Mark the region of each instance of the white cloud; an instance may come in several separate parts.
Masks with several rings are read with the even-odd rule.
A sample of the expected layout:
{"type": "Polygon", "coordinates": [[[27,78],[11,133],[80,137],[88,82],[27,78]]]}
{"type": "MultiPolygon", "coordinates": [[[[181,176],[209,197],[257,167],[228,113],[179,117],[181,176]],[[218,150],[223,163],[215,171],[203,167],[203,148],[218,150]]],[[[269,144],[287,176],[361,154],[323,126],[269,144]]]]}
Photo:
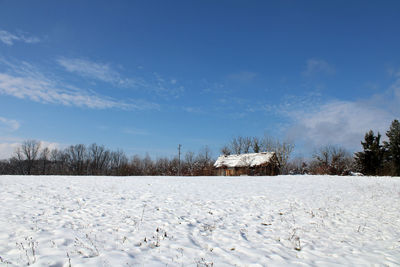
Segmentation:
{"type": "MultiPolygon", "coordinates": [[[[391,74],[394,79],[393,83],[384,91],[365,98],[351,101],[337,100],[333,100],[323,101],[320,94],[311,94],[304,96],[294,96],[286,99],[285,103],[278,105],[273,105],[274,110],[278,110],[278,114],[288,117],[290,126],[286,127],[289,138],[304,143],[308,149],[331,144],[344,146],[353,151],[361,148],[360,143],[363,139],[366,132],[372,129],[375,133],[380,132],[384,140],[385,134],[393,120],[400,117],[400,73],[393,71],[391,74]]],[[[325,64],[309,62],[309,74],[315,73],[314,71],[318,70],[329,69],[325,64]]]]}
{"type": "Polygon", "coordinates": [[[124,109],[136,109],[141,110],[158,108],[157,104],[141,100],[135,100],[128,103],[119,101],[108,97],[99,95],[92,91],[84,90],[74,87],[59,81],[50,75],[46,76],[31,65],[25,62],[21,62],[18,64],[11,63],[0,58],[0,62],[7,66],[8,72],[0,72],[0,94],[8,95],[23,99],[28,99],[35,102],[57,104],[68,106],[72,106],[85,107],[97,109],[117,108],[124,109]]]}
{"type": "Polygon", "coordinates": [[[5,131],[14,131],[20,128],[20,126],[19,122],[15,120],[9,119],[2,117],[0,117],[0,130],[5,131]]]}
{"type": "Polygon", "coordinates": [[[371,129],[384,135],[394,117],[392,113],[381,108],[369,105],[365,102],[337,101],[331,101],[331,102],[318,106],[314,109],[306,111],[294,110],[287,113],[296,124],[290,130],[289,134],[292,139],[301,139],[311,146],[336,145],[342,145],[352,150],[358,148],[366,132],[371,129]]]}
{"type": "Polygon", "coordinates": [[[51,150],[63,148],[64,146],[59,143],[55,142],[41,141],[40,142],[40,148],[42,149],[47,148],[51,150]]]}
{"type": "Polygon", "coordinates": [[[0,160],[4,159],[8,159],[13,156],[13,154],[16,148],[20,146],[20,143],[0,143],[0,160]]]}
{"type": "Polygon", "coordinates": [[[40,39],[36,37],[31,36],[27,36],[23,34],[13,34],[4,30],[0,30],[0,41],[7,45],[11,46],[17,41],[28,43],[36,43],[40,42],[40,39]]]}
{"type": "Polygon", "coordinates": [[[331,75],[335,74],[335,68],[324,60],[320,59],[309,59],[307,61],[305,70],[303,71],[303,75],[308,76],[312,76],[318,74],[326,74],[331,75]]]}

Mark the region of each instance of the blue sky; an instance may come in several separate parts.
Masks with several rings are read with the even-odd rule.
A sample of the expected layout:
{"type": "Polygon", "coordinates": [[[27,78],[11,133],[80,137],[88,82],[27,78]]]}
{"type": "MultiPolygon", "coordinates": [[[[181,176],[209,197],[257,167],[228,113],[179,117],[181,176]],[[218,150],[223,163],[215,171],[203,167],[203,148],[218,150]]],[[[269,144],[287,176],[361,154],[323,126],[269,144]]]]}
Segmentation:
{"type": "Polygon", "coordinates": [[[360,142],[367,130],[372,129],[384,134],[393,119],[400,118],[400,3],[396,1],[152,1],[21,1],[0,1],[0,158],[7,157],[22,140],[35,139],[53,147],[61,147],[78,143],[89,144],[95,142],[113,149],[120,148],[130,155],[148,153],[154,157],[175,155],[178,143],[183,144],[183,151],[198,151],[206,145],[217,155],[221,146],[237,135],[261,136],[265,134],[296,143],[295,154],[307,156],[317,147],[328,144],[340,144],[352,151],[360,149],[360,142]]]}

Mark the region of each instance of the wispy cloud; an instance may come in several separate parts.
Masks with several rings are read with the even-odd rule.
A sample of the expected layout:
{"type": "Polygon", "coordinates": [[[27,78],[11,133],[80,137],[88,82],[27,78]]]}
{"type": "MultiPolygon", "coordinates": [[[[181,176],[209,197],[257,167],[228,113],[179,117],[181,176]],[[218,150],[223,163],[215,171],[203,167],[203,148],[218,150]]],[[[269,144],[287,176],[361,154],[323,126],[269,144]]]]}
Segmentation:
{"type": "Polygon", "coordinates": [[[184,91],[184,87],[178,84],[177,79],[171,78],[166,78],[156,72],[154,72],[146,76],[137,76],[128,78],[112,67],[112,65],[108,63],[95,62],[90,60],[79,58],[70,58],[62,57],[57,59],[57,63],[63,67],[66,71],[77,74],[83,77],[109,83],[115,86],[138,89],[144,92],[153,93],[166,98],[178,98],[184,91]]]}
{"type": "Polygon", "coordinates": [[[110,64],[95,62],[89,60],[77,58],[67,58],[63,57],[57,59],[57,62],[69,72],[75,73],[81,76],[102,81],[105,82],[124,87],[143,86],[145,85],[145,82],[138,78],[134,79],[123,78],[121,74],[113,68],[112,68],[110,64]]]}
{"type": "Polygon", "coordinates": [[[8,119],[3,117],[0,117],[0,130],[5,131],[15,131],[19,129],[20,127],[20,123],[17,121],[12,119],[8,119]]]}
{"type": "Polygon", "coordinates": [[[74,106],[98,109],[116,108],[123,109],[134,109],[141,110],[158,108],[157,104],[148,102],[143,100],[135,100],[128,102],[124,102],[116,100],[110,97],[99,95],[93,91],[80,89],[60,81],[50,75],[46,75],[30,64],[26,62],[19,62],[18,65],[0,58],[0,64],[7,66],[8,72],[0,72],[0,94],[8,95],[23,99],[28,99],[35,102],[57,104],[68,106],[74,106]]]}
{"type": "Polygon", "coordinates": [[[162,96],[166,98],[179,98],[182,94],[185,91],[183,86],[179,85],[178,84],[176,79],[167,79],[163,77],[158,73],[154,72],[154,74],[153,72],[154,78],[152,82],[147,83],[147,89],[156,93],[160,96],[162,96]]]}
{"type": "Polygon", "coordinates": [[[36,43],[40,42],[40,39],[38,37],[30,36],[20,33],[14,34],[4,30],[0,30],[0,41],[7,45],[11,46],[16,42],[32,43],[36,43]]]}
{"type": "Polygon", "coordinates": [[[204,114],[205,112],[201,107],[185,106],[186,107],[182,107],[182,110],[189,113],[198,114],[204,114]]]}
{"type": "Polygon", "coordinates": [[[67,106],[74,106],[104,109],[105,108],[112,108],[116,107],[125,109],[129,107],[129,105],[125,103],[121,103],[111,99],[86,92],[77,90],[71,90],[64,88],[60,88],[50,80],[45,80],[32,77],[23,77],[0,73],[0,93],[3,94],[13,96],[22,99],[28,99],[36,102],[57,104],[61,104],[67,106]]]}
{"type": "Polygon", "coordinates": [[[332,75],[336,72],[334,67],[330,64],[324,60],[320,59],[309,59],[308,61],[307,59],[305,70],[301,73],[305,76],[311,76],[319,74],[323,74],[332,75]]]}
{"type": "Polygon", "coordinates": [[[225,84],[220,82],[211,82],[206,79],[202,79],[200,82],[200,84],[203,88],[201,91],[202,94],[211,94],[209,93],[218,94],[227,94],[229,91],[229,89],[226,89],[225,84]]]}

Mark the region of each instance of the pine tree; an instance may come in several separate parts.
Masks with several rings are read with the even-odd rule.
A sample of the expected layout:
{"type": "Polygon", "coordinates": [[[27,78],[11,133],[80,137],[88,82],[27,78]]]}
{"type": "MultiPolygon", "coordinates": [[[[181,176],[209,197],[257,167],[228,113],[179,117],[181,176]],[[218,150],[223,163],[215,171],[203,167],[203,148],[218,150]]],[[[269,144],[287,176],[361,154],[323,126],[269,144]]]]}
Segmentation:
{"type": "Polygon", "coordinates": [[[368,175],[379,175],[381,172],[383,163],[384,149],[380,144],[380,140],[381,136],[379,132],[376,137],[371,129],[370,131],[365,134],[365,141],[361,143],[363,147],[363,152],[359,152],[355,153],[355,158],[358,168],[363,174],[368,175]]]}
{"type": "Polygon", "coordinates": [[[400,176],[400,123],[398,120],[394,120],[391,125],[389,130],[386,133],[386,134],[388,138],[388,142],[384,141],[384,145],[387,151],[386,156],[386,160],[391,168],[391,174],[396,176],[400,176]]]}

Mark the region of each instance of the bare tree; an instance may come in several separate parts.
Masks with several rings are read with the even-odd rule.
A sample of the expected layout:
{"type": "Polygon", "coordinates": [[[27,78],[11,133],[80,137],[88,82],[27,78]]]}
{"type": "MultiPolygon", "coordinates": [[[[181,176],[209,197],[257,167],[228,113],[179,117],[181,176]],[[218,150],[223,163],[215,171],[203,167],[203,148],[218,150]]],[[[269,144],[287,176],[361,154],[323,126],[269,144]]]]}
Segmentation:
{"type": "Polygon", "coordinates": [[[312,163],[310,167],[311,171],[315,174],[345,175],[352,170],[353,159],[348,151],[341,147],[334,146],[328,145],[321,148],[314,152],[313,158],[316,160],[312,163]]]}
{"type": "Polygon", "coordinates": [[[170,161],[168,158],[162,157],[164,158],[158,158],[155,163],[155,171],[157,174],[158,175],[166,176],[173,175],[173,174],[169,172],[170,168],[170,161]]]}
{"type": "Polygon", "coordinates": [[[195,153],[191,151],[187,151],[185,155],[185,159],[184,166],[187,171],[187,173],[185,174],[192,176],[194,175],[195,165],[196,161],[195,160],[195,153]]]}
{"type": "Polygon", "coordinates": [[[20,147],[17,148],[15,152],[16,158],[19,161],[22,173],[25,174],[31,175],[32,174],[35,161],[38,157],[40,149],[40,142],[35,140],[27,140],[22,143],[20,147]]]}
{"type": "Polygon", "coordinates": [[[209,147],[208,146],[204,146],[200,151],[196,159],[197,163],[197,168],[199,176],[200,175],[212,175],[213,173],[213,166],[212,153],[209,147]]]}
{"type": "Polygon", "coordinates": [[[155,172],[154,163],[149,154],[147,152],[146,155],[144,159],[143,160],[144,175],[155,175],[155,172]]]}
{"type": "Polygon", "coordinates": [[[85,145],[83,144],[79,144],[77,145],[71,146],[66,149],[65,148],[64,154],[65,158],[59,160],[66,160],[67,163],[69,167],[69,172],[70,170],[71,174],[77,175],[81,175],[88,174],[88,169],[89,157],[87,149],[85,145]]]}
{"type": "Polygon", "coordinates": [[[252,138],[250,137],[242,137],[241,140],[242,143],[243,153],[250,153],[252,148],[252,138]]]}
{"type": "Polygon", "coordinates": [[[221,149],[221,154],[224,155],[231,155],[232,153],[231,147],[230,149],[228,145],[224,145],[221,149]]]}
{"type": "Polygon", "coordinates": [[[50,171],[51,174],[71,174],[70,168],[68,164],[68,154],[63,151],[57,149],[53,149],[50,153],[51,168],[50,171]]]}
{"type": "Polygon", "coordinates": [[[295,157],[287,163],[287,167],[289,175],[290,174],[307,174],[308,172],[308,165],[306,161],[303,157],[295,157]]]}
{"type": "Polygon", "coordinates": [[[116,176],[123,175],[128,172],[127,171],[128,159],[125,154],[122,150],[118,150],[110,153],[110,170],[112,175],[118,175],[116,176]]]}
{"type": "Polygon", "coordinates": [[[105,174],[106,169],[108,166],[110,159],[110,152],[104,146],[100,146],[95,143],[93,143],[93,144],[89,146],[88,152],[90,163],[90,170],[93,175],[105,174]]]}
{"type": "Polygon", "coordinates": [[[288,173],[287,164],[289,160],[290,156],[294,149],[294,144],[288,141],[286,141],[282,142],[267,135],[264,135],[264,137],[262,140],[262,144],[261,146],[263,151],[275,152],[280,164],[281,172],[282,174],[286,174],[288,173]]]}
{"type": "Polygon", "coordinates": [[[40,156],[40,160],[42,164],[42,169],[41,174],[46,176],[47,172],[49,160],[50,150],[48,147],[46,147],[41,151],[40,156]]]}
{"type": "Polygon", "coordinates": [[[230,145],[233,153],[236,154],[241,154],[242,152],[242,137],[239,136],[239,137],[236,138],[236,137],[233,138],[230,145]]]}
{"type": "Polygon", "coordinates": [[[254,153],[258,153],[261,152],[261,146],[260,148],[262,141],[257,137],[253,137],[251,145],[252,145],[252,148],[254,153]]]}
{"type": "Polygon", "coordinates": [[[143,163],[141,159],[138,155],[134,155],[132,159],[130,165],[130,175],[144,175],[144,170],[143,163]]]}
{"type": "Polygon", "coordinates": [[[222,150],[221,150],[223,154],[228,155],[232,153],[235,154],[249,153],[252,151],[253,147],[253,138],[249,137],[238,136],[233,138],[232,139],[228,145],[224,146],[222,150]]]}

